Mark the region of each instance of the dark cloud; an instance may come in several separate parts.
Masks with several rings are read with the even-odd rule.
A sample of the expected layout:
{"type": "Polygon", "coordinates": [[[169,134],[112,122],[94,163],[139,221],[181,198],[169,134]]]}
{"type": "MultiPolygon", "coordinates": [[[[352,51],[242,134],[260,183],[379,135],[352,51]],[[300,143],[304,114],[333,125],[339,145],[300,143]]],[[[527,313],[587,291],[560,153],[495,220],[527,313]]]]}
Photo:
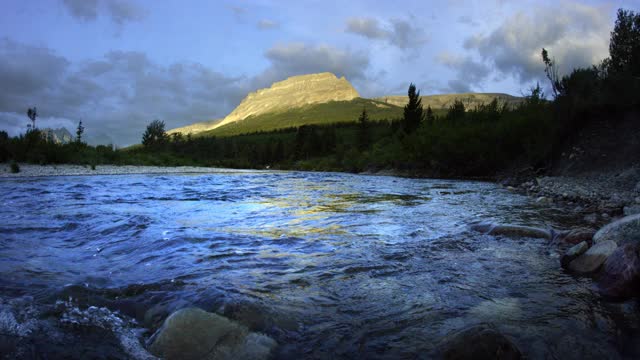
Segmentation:
{"type": "Polygon", "coordinates": [[[414,19],[391,19],[387,24],[383,24],[374,18],[360,17],[362,18],[351,18],[347,20],[345,31],[374,40],[385,40],[390,44],[404,50],[419,47],[427,41],[427,37],[423,30],[413,24],[414,19]]]}
{"type": "Polygon", "coordinates": [[[478,35],[468,38],[464,44],[466,49],[475,52],[499,72],[506,75],[512,75],[524,83],[537,79],[541,79],[544,75],[540,52],[543,47],[549,50],[551,55],[555,57],[563,73],[569,73],[573,68],[589,66],[598,62],[608,55],[608,43],[610,27],[609,13],[595,7],[572,3],[565,3],[558,8],[542,8],[531,14],[518,13],[509,18],[500,26],[488,35],[478,35]]]}
{"type": "Polygon", "coordinates": [[[32,106],[32,102],[44,97],[56,88],[70,64],[65,58],[58,56],[48,49],[39,47],[27,46],[17,43],[5,38],[0,40],[0,79],[3,89],[0,93],[0,111],[16,111],[21,112],[29,106],[32,106]]]}
{"type": "Polygon", "coordinates": [[[257,25],[258,29],[265,30],[270,30],[279,28],[280,24],[276,22],[271,20],[265,19],[261,20],[257,23],[257,25]]]}
{"type": "Polygon", "coordinates": [[[290,76],[322,72],[333,72],[337,77],[344,76],[350,80],[364,79],[366,70],[369,65],[369,57],[363,53],[339,49],[325,45],[312,46],[301,43],[279,44],[266,51],[265,56],[271,63],[270,67],[253,80],[254,87],[265,87],[276,81],[284,79],[290,76]]]}
{"type": "Polygon", "coordinates": [[[130,0],[62,0],[62,3],[69,13],[75,18],[82,21],[91,21],[96,20],[99,15],[103,14],[107,16],[116,24],[121,26],[128,22],[140,21],[146,16],[146,12],[140,7],[130,0]]]}
{"type": "Polygon", "coordinates": [[[142,20],[146,14],[143,9],[134,4],[131,0],[104,0],[108,12],[112,20],[118,25],[122,25],[127,22],[131,22],[138,21],[142,20]]]}
{"type": "Polygon", "coordinates": [[[98,13],[98,0],[63,0],[63,4],[72,16],[80,20],[87,21],[96,20],[98,13]]]}
{"type": "Polygon", "coordinates": [[[88,139],[107,134],[118,146],[138,143],[146,125],[154,119],[164,120],[170,129],[201,121],[224,117],[235,108],[248,92],[265,87],[290,76],[327,71],[367,85],[369,80],[365,74],[370,64],[367,54],[339,49],[325,45],[308,45],[300,43],[277,45],[265,52],[265,57],[270,63],[267,69],[255,77],[229,77],[198,63],[184,62],[162,65],[151,60],[145,53],[130,51],[112,51],[99,58],[73,63],[49,49],[25,45],[4,38],[0,43],[0,83],[4,84],[0,96],[0,128],[8,130],[14,135],[25,130],[27,120],[24,114],[27,108],[37,105],[40,115],[38,127],[67,127],[71,132],[80,119],[85,126],[88,139]]]}
{"type": "Polygon", "coordinates": [[[389,35],[388,31],[384,30],[381,26],[377,19],[371,18],[352,18],[347,20],[347,24],[346,31],[352,33],[366,37],[370,39],[386,39],[389,35]]]}
{"type": "Polygon", "coordinates": [[[0,127],[16,133],[23,130],[26,123],[25,111],[28,107],[37,106],[41,117],[39,121],[39,127],[76,124],[81,118],[87,129],[87,134],[108,134],[118,145],[136,144],[147,123],[156,118],[165,120],[169,128],[224,116],[234,108],[250,89],[246,78],[232,78],[211,70],[200,64],[184,62],[165,66],[154,63],[144,53],[119,51],[110,52],[101,59],[72,64],[67,60],[49,50],[20,44],[5,39],[0,42],[0,81],[3,85],[3,90],[0,94],[0,127]]]}
{"type": "Polygon", "coordinates": [[[448,83],[450,91],[457,92],[470,92],[473,87],[479,87],[489,75],[491,71],[487,65],[477,61],[474,61],[470,56],[457,56],[446,53],[442,53],[435,59],[440,63],[454,70],[456,73],[457,78],[449,81],[448,83]]]}

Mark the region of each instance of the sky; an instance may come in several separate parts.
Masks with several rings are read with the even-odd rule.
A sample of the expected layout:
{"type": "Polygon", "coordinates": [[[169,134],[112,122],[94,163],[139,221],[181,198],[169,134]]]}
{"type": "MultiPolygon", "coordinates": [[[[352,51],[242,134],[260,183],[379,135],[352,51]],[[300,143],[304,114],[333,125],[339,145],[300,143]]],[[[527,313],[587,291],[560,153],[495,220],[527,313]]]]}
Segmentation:
{"type": "Polygon", "coordinates": [[[640,0],[599,1],[457,0],[428,1],[418,0],[388,1],[243,0],[231,1],[193,0],[0,0],[0,128],[12,135],[23,133],[30,122],[26,115],[28,107],[37,106],[39,115],[36,125],[41,128],[67,127],[72,133],[81,119],[90,143],[111,143],[122,146],[138,143],[147,124],[155,119],[164,120],[168,129],[223,117],[233,110],[247,94],[290,76],[328,71],[347,78],[363,97],[405,94],[410,83],[415,83],[423,95],[459,92],[498,92],[521,96],[538,82],[546,86],[540,52],[544,46],[555,59],[563,75],[575,68],[596,64],[608,56],[609,39],[618,8],[640,11],[640,0]]]}

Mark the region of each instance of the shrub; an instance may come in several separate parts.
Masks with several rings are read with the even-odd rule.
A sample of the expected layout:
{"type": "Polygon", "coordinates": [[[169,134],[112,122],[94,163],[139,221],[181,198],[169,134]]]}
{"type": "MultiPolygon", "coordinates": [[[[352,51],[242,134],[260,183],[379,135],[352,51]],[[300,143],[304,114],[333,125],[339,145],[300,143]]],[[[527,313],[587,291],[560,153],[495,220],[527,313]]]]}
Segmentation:
{"type": "Polygon", "coordinates": [[[11,161],[10,167],[11,173],[19,173],[20,171],[20,167],[18,163],[14,161],[12,163],[11,161]]]}

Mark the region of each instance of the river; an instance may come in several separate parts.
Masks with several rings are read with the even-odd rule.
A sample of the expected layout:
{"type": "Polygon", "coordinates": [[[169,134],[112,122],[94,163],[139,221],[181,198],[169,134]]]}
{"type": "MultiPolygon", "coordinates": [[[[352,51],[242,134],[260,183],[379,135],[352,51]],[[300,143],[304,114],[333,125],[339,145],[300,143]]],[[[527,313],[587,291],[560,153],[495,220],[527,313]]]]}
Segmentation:
{"type": "Polygon", "coordinates": [[[74,297],[80,306],[101,305],[137,320],[145,339],[169,311],[190,305],[217,312],[273,337],[279,343],[275,358],[428,358],[435,355],[437,342],[450,332],[475,323],[491,323],[512,339],[529,358],[631,358],[640,356],[637,342],[640,307],[637,302],[609,303],[595,293],[591,278],[571,276],[559,267],[560,250],[543,239],[496,237],[468,231],[468,224],[477,221],[569,228],[580,221],[564,209],[550,208],[488,182],[434,180],[330,173],[245,171],[207,174],[37,177],[0,180],[0,294],[5,300],[26,297],[35,304],[45,304],[74,297]]]}

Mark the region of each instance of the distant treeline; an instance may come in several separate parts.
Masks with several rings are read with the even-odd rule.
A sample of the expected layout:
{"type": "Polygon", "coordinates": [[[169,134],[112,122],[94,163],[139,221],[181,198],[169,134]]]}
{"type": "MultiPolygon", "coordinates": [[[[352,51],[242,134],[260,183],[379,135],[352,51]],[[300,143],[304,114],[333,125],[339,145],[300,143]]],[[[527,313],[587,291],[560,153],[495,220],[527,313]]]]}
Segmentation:
{"type": "Polygon", "coordinates": [[[225,137],[203,137],[166,134],[163,121],[153,121],[143,136],[143,145],[121,150],[108,146],[91,147],[79,142],[62,145],[49,142],[34,130],[16,138],[9,138],[6,133],[0,133],[0,159],[41,163],[94,163],[173,165],[199,165],[244,168],[271,168],[313,170],[364,171],[395,169],[411,173],[435,176],[491,176],[503,170],[515,167],[545,168],[563,143],[589,121],[597,117],[607,116],[613,121],[622,114],[640,109],[640,15],[630,11],[619,10],[610,44],[610,58],[589,68],[581,68],[564,77],[558,76],[556,62],[544,48],[540,55],[552,88],[551,101],[547,100],[539,85],[532,89],[518,107],[509,107],[496,101],[469,109],[461,102],[456,102],[447,110],[435,112],[422,107],[418,91],[413,84],[409,87],[407,104],[402,118],[370,121],[366,109],[353,122],[322,125],[307,125],[272,131],[225,137]]]}

